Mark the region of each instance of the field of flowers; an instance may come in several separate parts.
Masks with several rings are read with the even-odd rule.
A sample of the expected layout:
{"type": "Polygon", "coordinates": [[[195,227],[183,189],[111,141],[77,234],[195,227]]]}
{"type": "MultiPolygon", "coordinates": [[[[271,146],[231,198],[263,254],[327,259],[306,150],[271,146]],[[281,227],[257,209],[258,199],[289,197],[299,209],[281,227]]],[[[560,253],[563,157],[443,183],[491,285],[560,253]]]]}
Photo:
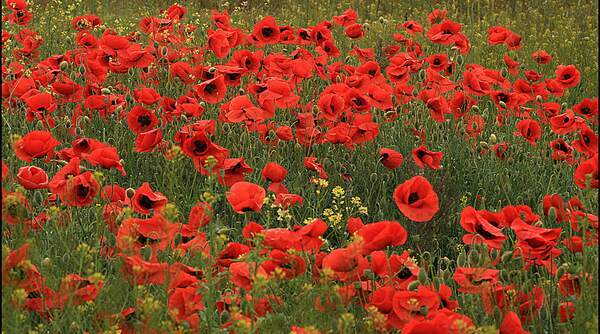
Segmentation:
{"type": "Polygon", "coordinates": [[[322,1],[169,1],[5,0],[2,9],[2,333],[426,333],[443,334],[596,333],[598,329],[598,4],[594,1],[322,1]]]}

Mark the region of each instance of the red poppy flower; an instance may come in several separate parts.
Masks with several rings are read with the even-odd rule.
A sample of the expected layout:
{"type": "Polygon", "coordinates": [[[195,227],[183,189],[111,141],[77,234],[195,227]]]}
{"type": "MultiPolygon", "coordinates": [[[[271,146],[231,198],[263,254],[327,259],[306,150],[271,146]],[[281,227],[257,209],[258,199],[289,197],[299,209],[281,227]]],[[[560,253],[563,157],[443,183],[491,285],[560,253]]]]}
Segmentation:
{"type": "Polygon", "coordinates": [[[271,16],[267,16],[262,20],[255,25],[253,31],[253,36],[259,41],[266,44],[274,44],[278,42],[280,33],[279,28],[276,23],[275,18],[271,16]]]}
{"type": "Polygon", "coordinates": [[[149,215],[152,209],[156,211],[161,209],[167,204],[168,200],[162,193],[153,191],[148,182],[144,182],[139,188],[135,190],[134,194],[131,200],[133,209],[137,212],[142,214],[149,215]]]}
{"type": "Polygon", "coordinates": [[[580,81],[580,73],[574,65],[570,65],[566,66],[560,64],[555,71],[557,83],[564,89],[574,87],[578,85],[580,81]]]}
{"type": "Polygon", "coordinates": [[[60,144],[60,142],[54,138],[50,132],[46,131],[32,131],[13,143],[13,149],[17,157],[21,160],[28,162],[32,162],[34,158],[39,158],[45,156],[49,158],[52,156],[54,148],[60,144]]]}
{"type": "Polygon", "coordinates": [[[535,146],[537,141],[541,136],[541,127],[537,121],[530,119],[525,119],[518,122],[516,126],[517,126],[517,131],[513,134],[516,136],[521,136],[527,140],[531,145],[535,146]]]}
{"type": "Polygon", "coordinates": [[[364,33],[362,24],[356,23],[349,25],[345,28],[344,32],[346,36],[352,39],[359,39],[363,37],[364,33]]]}
{"type": "Polygon", "coordinates": [[[222,165],[220,168],[224,175],[218,174],[218,181],[226,186],[230,186],[237,182],[244,181],[244,175],[253,171],[253,169],[245,162],[244,158],[228,158],[223,160],[222,165]]]}
{"type": "Polygon", "coordinates": [[[250,211],[259,212],[263,204],[263,201],[266,195],[266,191],[261,186],[248,182],[236,182],[229,190],[226,195],[228,201],[234,211],[238,213],[244,213],[250,211]]]}
{"type": "Polygon", "coordinates": [[[161,100],[161,96],[160,95],[155,89],[147,87],[141,87],[137,89],[136,88],[133,92],[134,100],[145,105],[152,105],[156,103],[161,100]]]}
{"type": "Polygon", "coordinates": [[[374,251],[383,249],[389,246],[396,246],[404,244],[407,239],[407,233],[400,223],[393,221],[381,221],[376,223],[366,224],[354,233],[362,238],[362,250],[363,254],[368,254],[374,251]]]}
{"type": "Polygon", "coordinates": [[[600,183],[598,176],[598,154],[595,154],[592,158],[582,161],[575,170],[574,179],[575,184],[580,188],[585,189],[589,187],[593,189],[597,189],[600,183]]]}
{"type": "Polygon", "coordinates": [[[394,294],[392,302],[393,306],[393,310],[395,314],[401,321],[406,323],[414,319],[423,319],[425,315],[438,309],[440,301],[437,293],[425,286],[419,286],[417,291],[398,291],[394,294]]]}
{"type": "Polygon", "coordinates": [[[543,210],[545,215],[548,216],[550,209],[554,209],[555,210],[557,222],[560,223],[565,220],[566,213],[564,209],[564,205],[563,199],[560,195],[556,194],[550,195],[545,195],[543,201],[543,210]]]}
{"type": "Polygon", "coordinates": [[[93,166],[98,165],[105,169],[115,168],[121,172],[124,177],[126,174],[122,165],[119,157],[117,153],[117,149],[113,147],[104,147],[99,149],[92,151],[92,153],[85,157],[88,162],[93,166]]]}
{"type": "Polygon", "coordinates": [[[3,181],[8,177],[9,173],[9,169],[7,165],[5,163],[3,159],[2,162],[2,181],[3,181]]]}
{"type": "Polygon", "coordinates": [[[578,114],[594,122],[598,122],[596,118],[598,114],[598,98],[585,98],[580,102],[573,106],[573,111],[578,114]]]}
{"type": "Polygon", "coordinates": [[[157,126],[159,122],[155,114],[151,111],[140,106],[134,106],[131,110],[127,115],[127,123],[129,127],[133,132],[137,134],[151,130],[157,126]]]}
{"type": "Polygon", "coordinates": [[[213,212],[213,210],[210,204],[206,202],[197,202],[192,208],[189,215],[188,223],[187,228],[193,230],[197,230],[202,227],[206,225],[210,222],[213,212]]]}
{"type": "Polygon", "coordinates": [[[256,277],[268,278],[268,275],[262,265],[253,264],[251,265],[246,262],[234,262],[229,266],[229,270],[231,274],[231,281],[238,287],[248,291],[252,290],[252,283],[256,277]]]}
{"type": "Polygon", "coordinates": [[[92,278],[91,277],[87,278],[82,277],[76,274],[69,274],[62,280],[58,290],[60,301],[68,301],[73,305],[80,305],[86,302],[95,300],[103,285],[103,281],[92,278]]]}
{"type": "Polygon", "coordinates": [[[334,271],[340,281],[354,280],[359,279],[365,270],[369,268],[368,260],[362,256],[360,251],[351,245],[350,247],[337,249],[332,251],[322,259],[322,265],[323,269],[329,269],[334,271]]]}
{"type": "Polygon", "coordinates": [[[398,186],[394,191],[393,195],[395,202],[399,209],[406,217],[415,222],[426,222],[432,219],[439,209],[439,199],[433,188],[426,178],[419,176],[415,176],[398,186]]]}
{"type": "Polygon", "coordinates": [[[100,185],[95,179],[93,173],[88,171],[82,174],[80,174],[71,178],[66,181],[63,192],[59,195],[61,198],[67,205],[80,207],[90,205],[100,189],[100,185]]]}
{"type": "Polygon", "coordinates": [[[315,157],[305,157],[304,160],[304,166],[309,170],[316,171],[319,173],[319,177],[323,179],[328,179],[328,176],[325,171],[323,167],[320,163],[317,162],[317,158],[315,157]]]}
{"type": "Polygon", "coordinates": [[[438,152],[430,151],[423,145],[422,145],[412,151],[412,155],[413,159],[419,168],[423,169],[426,165],[427,166],[432,169],[436,170],[441,167],[441,160],[443,156],[443,152],[438,152]]]}
{"type": "Polygon", "coordinates": [[[356,11],[351,8],[350,8],[346,10],[342,13],[343,14],[337,16],[333,16],[333,20],[337,25],[346,27],[347,26],[356,22],[358,15],[356,11]]]}
{"type": "Polygon", "coordinates": [[[26,166],[20,168],[17,174],[17,181],[25,188],[29,190],[36,189],[43,189],[48,187],[49,180],[48,176],[44,170],[38,167],[34,166],[26,166]]]}
{"type": "Polygon", "coordinates": [[[122,256],[123,262],[123,266],[121,267],[125,277],[133,284],[140,285],[153,284],[158,285],[163,284],[165,280],[165,276],[168,272],[168,263],[152,262],[145,261],[138,256],[122,256]]]}
{"type": "Polygon", "coordinates": [[[489,248],[500,249],[502,246],[502,242],[508,238],[502,233],[501,229],[506,223],[501,220],[503,216],[494,215],[493,213],[483,210],[478,211],[468,205],[461,213],[460,225],[471,234],[465,234],[462,239],[464,243],[469,244],[485,243],[489,248]],[[499,220],[496,224],[492,221],[499,220]]]}
{"type": "Polygon", "coordinates": [[[531,333],[523,329],[521,321],[516,313],[512,311],[508,311],[504,316],[502,323],[500,327],[499,334],[528,334],[531,333]]]}
{"type": "Polygon", "coordinates": [[[517,249],[516,254],[520,254],[526,263],[526,268],[532,265],[543,265],[550,273],[554,274],[557,269],[554,263],[554,259],[563,252],[555,247],[562,231],[562,228],[547,229],[530,225],[517,218],[512,222],[511,227],[515,233],[518,241],[515,246],[517,249]]]}
{"type": "Polygon", "coordinates": [[[268,162],[262,170],[262,175],[265,180],[269,182],[273,182],[278,183],[283,182],[288,172],[284,167],[274,162],[268,162]]]}
{"type": "Polygon", "coordinates": [[[189,286],[187,287],[183,287],[175,288],[169,297],[169,309],[175,313],[170,312],[177,322],[185,321],[191,329],[197,329],[199,325],[199,317],[198,312],[202,310],[204,307],[202,303],[202,295],[199,294],[197,286],[189,286]]]}
{"type": "Polygon", "coordinates": [[[453,278],[455,282],[459,285],[459,292],[470,294],[478,294],[493,286],[499,282],[499,270],[482,268],[474,268],[458,267],[455,271],[453,278]]]}
{"type": "Polygon", "coordinates": [[[223,100],[227,91],[223,75],[219,75],[214,78],[203,82],[193,87],[194,94],[198,97],[202,98],[206,102],[212,104],[218,103],[223,100]]]}
{"type": "Polygon", "coordinates": [[[447,45],[454,43],[456,39],[457,34],[459,34],[462,27],[462,25],[457,23],[450,20],[444,20],[443,22],[434,25],[427,31],[426,36],[432,43],[447,45]]]}
{"type": "Polygon", "coordinates": [[[380,159],[379,159],[382,164],[387,168],[392,170],[395,169],[401,165],[402,165],[403,161],[403,157],[401,153],[387,148],[381,148],[379,151],[380,159]]]}
{"type": "Polygon", "coordinates": [[[145,152],[152,152],[156,146],[160,144],[163,140],[162,134],[162,130],[160,128],[156,128],[151,130],[144,132],[139,133],[136,138],[135,143],[135,151],[140,153],[145,152]]]}
{"type": "Polygon", "coordinates": [[[598,137],[595,132],[591,128],[586,125],[581,125],[580,130],[578,135],[579,139],[572,142],[573,148],[579,152],[586,154],[588,157],[598,153],[598,137]]]}

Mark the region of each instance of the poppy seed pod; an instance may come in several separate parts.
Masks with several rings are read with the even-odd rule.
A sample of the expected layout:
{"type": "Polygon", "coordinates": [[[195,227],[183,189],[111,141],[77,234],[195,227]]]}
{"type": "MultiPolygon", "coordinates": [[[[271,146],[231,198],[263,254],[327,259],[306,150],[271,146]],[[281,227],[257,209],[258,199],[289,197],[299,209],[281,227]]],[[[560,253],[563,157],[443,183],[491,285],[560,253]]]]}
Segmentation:
{"type": "Polygon", "coordinates": [[[152,249],[150,246],[146,245],[147,246],[142,247],[140,251],[141,253],[142,258],[146,261],[148,261],[151,259],[152,255],[152,249]]]}
{"type": "Polygon", "coordinates": [[[127,198],[131,199],[134,195],[135,194],[135,190],[132,188],[127,188],[126,190],[126,194],[127,198]]]}

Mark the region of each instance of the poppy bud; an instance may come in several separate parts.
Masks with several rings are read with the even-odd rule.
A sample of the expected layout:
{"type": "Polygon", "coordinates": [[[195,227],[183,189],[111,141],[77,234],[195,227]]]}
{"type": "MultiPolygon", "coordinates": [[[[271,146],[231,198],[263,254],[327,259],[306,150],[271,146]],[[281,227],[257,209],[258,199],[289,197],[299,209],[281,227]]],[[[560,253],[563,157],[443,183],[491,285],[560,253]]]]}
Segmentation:
{"type": "Polygon", "coordinates": [[[47,267],[51,266],[52,262],[53,261],[49,258],[48,257],[44,258],[41,262],[41,265],[45,267],[47,267]]]}
{"type": "Polygon", "coordinates": [[[479,143],[481,147],[486,148],[490,147],[489,146],[487,142],[485,141],[480,141],[479,143]]]}
{"type": "Polygon", "coordinates": [[[61,67],[59,68],[63,71],[65,71],[68,67],[69,63],[65,61],[62,61],[59,66],[61,67]]]}
{"type": "Polygon", "coordinates": [[[141,254],[142,258],[146,261],[149,261],[152,255],[152,250],[150,246],[147,245],[141,248],[141,254]]]}
{"type": "Polygon", "coordinates": [[[82,65],[79,67],[79,71],[80,75],[85,75],[86,71],[86,69],[84,65],[82,65]]]}
{"type": "Polygon", "coordinates": [[[476,105],[475,105],[470,109],[476,114],[480,112],[480,108],[476,105]]]}
{"type": "Polygon", "coordinates": [[[418,74],[419,81],[424,81],[426,77],[426,73],[425,70],[421,69],[418,74]]]}
{"type": "Polygon", "coordinates": [[[379,17],[379,22],[383,24],[384,22],[384,18],[383,17],[379,17]]]}
{"type": "Polygon", "coordinates": [[[207,104],[203,101],[202,100],[199,104],[203,109],[206,105],[207,104]]]}
{"type": "Polygon", "coordinates": [[[431,260],[431,256],[430,252],[426,251],[422,253],[421,258],[422,262],[429,262],[431,260]]]}
{"type": "Polygon", "coordinates": [[[428,315],[427,314],[427,310],[428,310],[426,306],[424,305],[422,306],[421,306],[420,310],[420,314],[424,316],[428,315]]]}
{"type": "Polygon", "coordinates": [[[475,266],[479,264],[479,253],[477,250],[473,249],[469,252],[468,257],[468,263],[475,266]]]}
{"type": "Polygon", "coordinates": [[[214,67],[210,67],[208,71],[208,72],[212,74],[213,73],[215,73],[217,69],[214,67]]]}
{"type": "Polygon", "coordinates": [[[464,253],[460,253],[457,258],[457,265],[460,267],[464,267],[466,263],[466,254],[464,253]]]}
{"type": "Polygon", "coordinates": [[[225,323],[229,321],[231,317],[230,318],[230,313],[226,310],[224,310],[220,315],[222,323],[225,323]]]}
{"type": "Polygon", "coordinates": [[[128,104],[132,104],[134,101],[134,99],[132,95],[131,94],[127,94],[125,98],[125,99],[127,103],[128,104]]]}
{"type": "Polygon", "coordinates": [[[500,101],[499,104],[503,109],[506,109],[507,107],[506,103],[504,101],[500,101]]]}
{"type": "Polygon", "coordinates": [[[499,250],[495,249],[492,249],[490,252],[490,257],[494,259],[496,259],[499,255],[499,250]]]}
{"type": "Polygon", "coordinates": [[[412,239],[414,240],[412,241],[419,242],[420,240],[420,235],[416,234],[414,235],[413,235],[412,239]]]}
{"type": "Polygon", "coordinates": [[[418,281],[421,285],[425,285],[426,284],[428,279],[427,280],[427,275],[424,269],[422,267],[419,271],[418,276],[418,281]]]}
{"type": "Polygon", "coordinates": [[[492,144],[496,144],[497,142],[497,137],[496,135],[492,133],[489,138],[489,142],[492,144]]]}
{"type": "Polygon", "coordinates": [[[102,94],[107,95],[111,93],[111,90],[108,88],[102,88],[101,91],[102,94]]]}
{"type": "Polygon", "coordinates": [[[561,111],[564,110],[568,109],[566,108],[568,107],[566,102],[563,102],[561,105],[561,111]]]}
{"type": "Polygon", "coordinates": [[[459,54],[456,58],[456,63],[458,66],[462,66],[464,62],[464,60],[463,56],[459,54]]]}
{"type": "Polygon", "coordinates": [[[135,192],[136,191],[132,188],[127,188],[126,191],[126,196],[130,199],[134,196],[135,192]]]}
{"type": "Polygon", "coordinates": [[[548,212],[547,216],[550,221],[557,221],[557,214],[556,209],[555,207],[551,207],[548,211],[548,212]]]}
{"type": "Polygon", "coordinates": [[[502,282],[509,282],[509,276],[506,270],[502,269],[499,273],[499,276],[502,282]]]}
{"type": "Polygon", "coordinates": [[[240,88],[239,91],[239,95],[245,95],[245,90],[242,88],[240,88]]]}
{"type": "Polygon", "coordinates": [[[368,22],[365,22],[363,25],[363,30],[367,31],[368,30],[370,26],[368,22]]]}
{"type": "Polygon", "coordinates": [[[160,53],[162,57],[166,57],[168,53],[168,48],[165,46],[164,46],[160,49],[160,53]]]}
{"type": "Polygon", "coordinates": [[[569,265],[563,264],[557,270],[557,272],[556,277],[560,278],[561,277],[567,272],[568,266],[569,265]]]}
{"type": "Polygon", "coordinates": [[[179,117],[185,122],[189,121],[188,120],[188,117],[184,114],[183,114],[179,117]]]}
{"type": "Polygon", "coordinates": [[[504,67],[502,67],[500,71],[501,76],[505,78],[508,76],[508,70],[504,67]]]}
{"type": "Polygon", "coordinates": [[[541,95],[537,95],[536,97],[536,101],[539,103],[542,103],[543,99],[541,95]]]}
{"type": "Polygon", "coordinates": [[[452,275],[452,271],[450,270],[443,270],[442,273],[442,278],[446,281],[450,279],[452,275]]]}
{"type": "Polygon", "coordinates": [[[419,285],[419,281],[415,280],[417,281],[413,281],[407,286],[407,290],[411,291],[415,291],[419,285]]]}
{"type": "Polygon", "coordinates": [[[351,59],[351,57],[350,56],[346,56],[344,60],[345,63],[349,63],[351,59]]]}
{"type": "Polygon", "coordinates": [[[177,233],[174,238],[174,242],[175,246],[179,245],[180,243],[181,245],[182,239],[181,233],[177,233]]]}
{"type": "Polygon", "coordinates": [[[513,253],[512,251],[506,251],[502,254],[501,258],[501,262],[504,263],[506,263],[510,261],[512,257],[513,253]]]}

